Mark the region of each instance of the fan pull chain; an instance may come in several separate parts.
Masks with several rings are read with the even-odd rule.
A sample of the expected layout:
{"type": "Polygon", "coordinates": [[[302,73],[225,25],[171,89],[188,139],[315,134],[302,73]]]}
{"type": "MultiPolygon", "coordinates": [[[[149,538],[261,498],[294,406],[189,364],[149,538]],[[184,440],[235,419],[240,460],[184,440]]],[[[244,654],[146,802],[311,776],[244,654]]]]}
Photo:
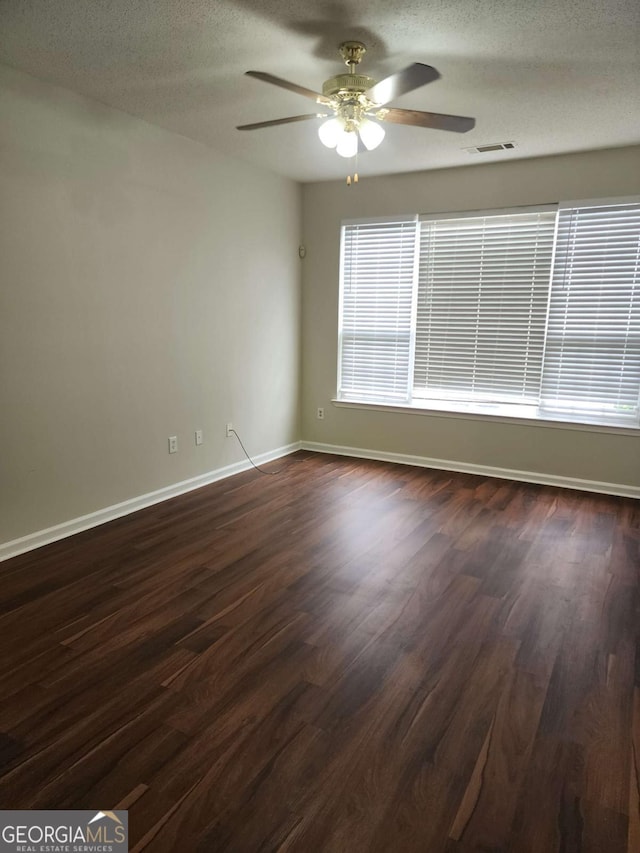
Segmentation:
{"type": "Polygon", "coordinates": [[[355,168],[353,176],[353,179],[352,178],[351,175],[348,175],[346,181],[347,186],[351,186],[352,180],[354,184],[359,182],[358,167],[358,152],[356,149],[356,154],[354,155],[355,159],[355,168]]]}

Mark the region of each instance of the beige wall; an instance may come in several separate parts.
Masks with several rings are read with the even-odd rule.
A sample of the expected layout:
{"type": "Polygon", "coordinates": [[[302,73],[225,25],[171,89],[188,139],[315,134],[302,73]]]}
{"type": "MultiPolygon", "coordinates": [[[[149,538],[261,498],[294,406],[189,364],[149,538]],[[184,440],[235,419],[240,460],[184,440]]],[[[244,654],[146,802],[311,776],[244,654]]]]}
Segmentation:
{"type": "Polygon", "coordinates": [[[268,451],[298,440],[300,263],[297,252],[300,223],[300,188],[294,183],[220,155],[200,145],[7,68],[0,69],[0,543],[244,459],[236,440],[224,437],[225,422],[232,421],[252,454],[268,451]],[[167,437],[178,434],[179,453],[168,456],[167,437]],[[205,445],[195,448],[194,430],[204,430],[205,445]]]}
{"type": "Polygon", "coordinates": [[[368,179],[364,177],[357,186],[348,187],[343,183],[306,184],[303,191],[303,239],[308,251],[303,266],[303,366],[302,433],[306,441],[455,461],[465,464],[497,467],[640,487],[640,439],[637,433],[624,435],[483,420],[333,407],[330,401],[336,393],[339,233],[342,218],[494,208],[568,200],[622,196],[640,192],[640,147],[635,147],[368,179]],[[316,407],[325,406],[325,420],[315,419],[316,407]]]}

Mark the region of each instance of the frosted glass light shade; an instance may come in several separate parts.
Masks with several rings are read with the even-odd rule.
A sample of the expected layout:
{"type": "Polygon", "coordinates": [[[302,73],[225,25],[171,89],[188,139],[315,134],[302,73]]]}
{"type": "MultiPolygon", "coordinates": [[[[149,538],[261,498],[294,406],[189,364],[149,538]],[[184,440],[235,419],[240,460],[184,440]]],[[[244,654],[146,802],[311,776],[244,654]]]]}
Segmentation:
{"type": "Polygon", "coordinates": [[[344,132],[344,127],[345,123],[343,119],[335,117],[323,123],[318,130],[318,134],[322,144],[329,148],[335,148],[339,141],[341,136],[344,132]]]}
{"type": "Polygon", "coordinates": [[[368,150],[372,150],[378,147],[384,138],[385,134],[384,128],[379,124],[368,119],[364,118],[359,125],[359,129],[360,137],[364,145],[368,150]]]}
{"type": "Polygon", "coordinates": [[[344,130],[337,144],[336,150],[339,155],[346,158],[354,157],[357,152],[358,148],[358,137],[356,131],[348,131],[344,130]]]}

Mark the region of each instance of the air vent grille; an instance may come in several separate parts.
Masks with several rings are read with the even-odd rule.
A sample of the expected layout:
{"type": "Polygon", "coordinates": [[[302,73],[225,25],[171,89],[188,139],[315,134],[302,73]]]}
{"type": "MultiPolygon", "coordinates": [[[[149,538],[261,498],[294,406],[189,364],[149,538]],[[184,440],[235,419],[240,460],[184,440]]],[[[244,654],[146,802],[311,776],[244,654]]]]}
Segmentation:
{"type": "Polygon", "coordinates": [[[503,150],[510,150],[516,148],[515,142],[500,142],[465,148],[470,154],[484,153],[488,153],[503,150]]]}

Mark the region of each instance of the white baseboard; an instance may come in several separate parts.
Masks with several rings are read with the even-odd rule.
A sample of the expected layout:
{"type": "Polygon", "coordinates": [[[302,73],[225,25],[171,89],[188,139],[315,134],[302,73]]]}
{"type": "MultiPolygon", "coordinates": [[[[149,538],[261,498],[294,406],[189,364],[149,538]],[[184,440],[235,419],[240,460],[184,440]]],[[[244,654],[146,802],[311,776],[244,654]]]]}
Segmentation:
{"type": "Polygon", "coordinates": [[[640,499],[640,487],[624,484],[619,484],[575,478],[537,472],[523,471],[405,454],[303,441],[301,447],[305,450],[416,466],[463,473],[467,473],[538,484],[640,499]]]}
{"type": "MultiPolygon", "coordinates": [[[[290,454],[300,449],[317,452],[472,474],[632,498],[640,499],[640,487],[630,485],[580,479],[536,472],[524,471],[383,451],[303,441],[293,443],[262,454],[253,459],[259,465],[290,454]]],[[[122,502],[16,539],[0,544],[0,562],[150,506],[164,501],[249,469],[251,465],[248,460],[243,460],[195,477],[122,502]]]]}
{"type": "MultiPolygon", "coordinates": [[[[251,468],[251,463],[246,459],[186,480],[182,481],[82,516],[4,543],[0,544],[0,562],[32,550],[137,511],[144,508],[164,501],[241,472],[251,468]]],[[[296,442],[253,457],[257,465],[283,457],[301,449],[301,442],[296,442]]]]}

